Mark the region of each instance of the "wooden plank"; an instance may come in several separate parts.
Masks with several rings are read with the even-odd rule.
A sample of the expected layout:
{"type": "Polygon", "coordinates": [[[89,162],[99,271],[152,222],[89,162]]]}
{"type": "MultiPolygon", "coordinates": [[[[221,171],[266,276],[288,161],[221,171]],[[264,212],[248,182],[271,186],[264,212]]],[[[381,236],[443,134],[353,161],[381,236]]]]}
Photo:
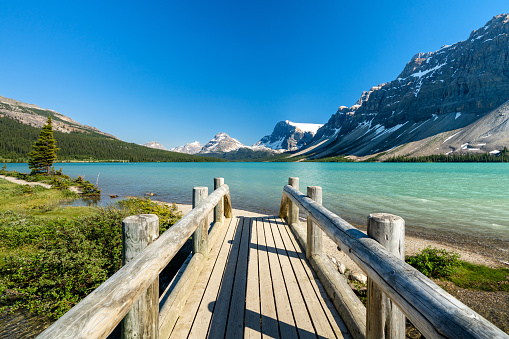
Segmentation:
{"type": "Polygon", "coordinates": [[[427,337],[460,337],[467,338],[494,337],[509,338],[504,332],[446,292],[433,282],[415,269],[387,251],[383,246],[367,236],[333,213],[321,206],[287,184],[283,189],[292,202],[296,203],[315,223],[319,224],[322,229],[344,252],[349,254],[352,259],[397,305],[417,328],[427,337]]]}
{"type": "MultiPolygon", "coordinates": [[[[289,255],[296,255],[293,253],[288,253],[284,245],[275,220],[271,218],[270,220],[271,224],[271,229],[278,257],[280,263],[290,302],[299,336],[299,338],[316,338],[316,334],[310,317],[309,312],[300,288],[297,281],[297,278],[290,262],[289,255]]],[[[328,335],[325,337],[329,338],[332,336],[328,335]]],[[[331,330],[329,334],[333,334],[331,330]]]]}
{"type": "Polygon", "coordinates": [[[319,299],[321,299],[321,295],[317,295],[312,285],[311,281],[314,280],[313,276],[309,276],[305,270],[304,266],[307,266],[304,253],[300,252],[300,248],[295,248],[285,227],[277,220],[273,220],[281,238],[282,244],[289,254],[288,258],[297,278],[299,286],[313,323],[317,335],[328,338],[335,338],[342,332],[336,323],[336,319],[329,319],[319,299]]]}
{"type": "Polygon", "coordinates": [[[246,295],[247,280],[248,260],[249,243],[250,233],[250,226],[252,223],[252,218],[243,217],[243,223],[242,236],[239,250],[232,294],[230,303],[230,307],[226,332],[226,338],[242,338],[244,330],[244,319],[246,295]]]}
{"type": "Polygon", "coordinates": [[[258,269],[258,249],[257,222],[256,218],[252,218],[250,225],[249,258],[246,293],[245,325],[244,332],[244,339],[256,339],[261,338],[262,331],[261,330],[260,301],[259,274],[258,269]]]}
{"type": "MultiPolygon", "coordinates": [[[[291,306],[290,305],[289,298],[282,272],[280,263],[278,258],[277,251],[275,247],[274,240],[271,229],[271,224],[266,216],[263,220],[263,225],[270,269],[271,274],[277,313],[280,334],[282,339],[287,338],[297,338],[297,333],[295,323],[291,306]]],[[[261,280],[260,284],[266,283],[266,281],[261,280]]]]}
{"type": "Polygon", "coordinates": [[[279,338],[279,333],[274,295],[272,280],[269,264],[268,253],[265,238],[264,223],[262,218],[257,218],[258,253],[258,258],[260,282],[260,307],[262,332],[263,338],[279,338]]]}
{"type": "MultiPolygon", "coordinates": [[[[213,277],[215,272],[219,272],[216,275],[222,276],[225,266],[227,257],[230,251],[231,246],[230,242],[233,238],[238,221],[237,219],[228,219],[224,222],[229,222],[229,227],[225,228],[226,234],[222,243],[218,246],[210,253],[209,257],[185,306],[181,316],[178,320],[171,334],[170,338],[181,339],[179,338],[187,337],[194,323],[202,321],[202,317],[196,317],[200,306],[205,300],[215,299],[219,288],[219,284],[212,298],[206,296],[207,287],[214,283],[213,277]]],[[[202,338],[206,335],[211,312],[209,310],[208,315],[209,321],[206,322],[205,333],[202,333],[202,338]]],[[[222,240],[220,236],[218,240],[222,240]]]]}
{"type": "MultiPolygon", "coordinates": [[[[301,268],[311,285],[315,294],[317,297],[326,315],[337,338],[350,338],[351,336],[343,320],[335,308],[324,287],[319,280],[315,272],[311,269],[310,264],[306,259],[303,250],[304,252],[305,247],[299,245],[296,237],[285,223],[284,220],[278,219],[278,226],[285,240],[285,244],[288,244],[288,248],[296,251],[301,264],[293,267],[298,269],[301,268]]],[[[306,280],[305,276],[302,280],[306,280]]],[[[296,263],[300,263],[297,260],[296,263]]]]}
{"type": "MultiPolygon", "coordinates": [[[[357,339],[364,339],[366,331],[366,308],[351,289],[346,279],[329,263],[326,265],[320,256],[313,256],[309,258],[309,263],[313,269],[310,274],[308,271],[308,276],[313,277],[317,276],[321,283],[319,286],[323,287],[330,298],[323,298],[328,301],[330,300],[335,305],[330,309],[334,308],[338,311],[342,320],[346,325],[352,336],[357,339]]],[[[296,240],[296,248],[300,248],[298,244],[304,249],[306,246],[306,231],[297,225],[293,224],[287,228],[289,234],[292,234],[291,238],[296,240]]]]}
{"type": "MultiPolygon", "coordinates": [[[[225,336],[228,319],[230,304],[235,276],[236,267],[239,254],[240,246],[243,230],[243,224],[246,218],[238,217],[239,219],[237,228],[226,266],[224,272],[221,283],[221,286],[215,304],[214,304],[212,317],[209,329],[209,338],[224,338],[225,336]]],[[[194,327],[192,333],[195,333],[194,327]]]]}
{"type": "Polygon", "coordinates": [[[127,313],[138,298],[158,276],[199,225],[212,211],[219,201],[228,195],[229,187],[225,184],[215,191],[201,204],[190,212],[164,233],[153,243],[146,248],[143,252],[124,266],[105,282],[40,334],[38,338],[106,338],[127,313]]]}

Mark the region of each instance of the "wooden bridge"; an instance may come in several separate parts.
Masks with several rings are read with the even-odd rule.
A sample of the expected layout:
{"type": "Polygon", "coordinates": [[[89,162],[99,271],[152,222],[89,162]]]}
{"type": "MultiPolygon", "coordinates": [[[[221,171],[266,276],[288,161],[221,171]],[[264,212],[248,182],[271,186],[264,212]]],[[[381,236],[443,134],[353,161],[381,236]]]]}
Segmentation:
{"type": "Polygon", "coordinates": [[[506,334],[444,291],[430,280],[404,262],[404,221],[399,217],[386,214],[371,215],[368,219],[368,237],[342,219],[321,206],[321,187],[308,187],[306,195],[299,191],[298,178],[290,178],[290,184],[284,187],[279,217],[246,212],[233,216],[228,187],[222,178],[215,178],[213,194],[208,195],[206,186],[193,189],[193,210],[158,238],[158,220],[156,215],[130,216],[123,221],[123,268],[42,333],[39,338],[106,338],[121,321],[123,338],[405,338],[405,316],[428,338],[509,338],[506,334]],[[368,274],[368,308],[359,301],[344,279],[328,261],[322,259],[321,246],[322,232],[328,236],[368,274]],[[192,235],[193,252],[163,294],[159,296],[159,274],[192,235]],[[307,216],[307,228],[300,228],[299,211],[307,216]],[[213,211],[213,220],[208,219],[213,211]]]}

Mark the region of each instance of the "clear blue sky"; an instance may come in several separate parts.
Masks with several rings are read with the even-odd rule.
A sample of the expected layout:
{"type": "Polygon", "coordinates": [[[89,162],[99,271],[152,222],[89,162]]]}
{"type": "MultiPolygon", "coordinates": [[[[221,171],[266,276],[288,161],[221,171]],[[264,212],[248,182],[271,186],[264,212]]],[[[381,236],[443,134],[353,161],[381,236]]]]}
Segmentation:
{"type": "Polygon", "coordinates": [[[149,1],[7,1],[2,2],[0,18],[0,95],[52,109],[130,142],[141,143],[157,140],[168,148],[197,140],[204,144],[218,132],[225,132],[249,146],[270,133],[277,122],[286,119],[296,122],[325,123],[340,105],[352,106],[363,92],[375,85],[395,79],[414,54],[437,50],[443,45],[466,39],[472,30],[480,28],[495,15],[509,12],[508,0],[350,1],[149,1]]]}

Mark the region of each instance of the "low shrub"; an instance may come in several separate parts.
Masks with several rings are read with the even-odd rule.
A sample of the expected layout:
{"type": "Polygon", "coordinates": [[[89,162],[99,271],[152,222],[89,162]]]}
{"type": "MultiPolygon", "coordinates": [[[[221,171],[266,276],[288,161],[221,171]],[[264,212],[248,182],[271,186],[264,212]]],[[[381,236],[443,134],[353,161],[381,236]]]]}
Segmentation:
{"type": "Polygon", "coordinates": [[[448,277],[456,271],[460,264],[460,254],[446,251],[445,249],[427,247],[414,256],[406,256],[406,262],[418,270],[429,278],[435,278],[448,277]]]}
{"type": "Polygon", "coordinates": [[[130,199],[123,203],[123,208],[101,208],[98,213],[91,216],[71,219],[60,219],[48,221],[9,211],[0,213],[0,236],[5,255],[0,260],[0,308],[13,310],[25,308],[57,319],[121,268],[122,220],[129,215],[144,213],[154,213],[160,217],[160,229],[162,233],[182,217],[175,205],[169,206],[160,205],[145,199],[130,199]],[[31,249],[28,251],[17,251],[21,247],[31,249]]]}

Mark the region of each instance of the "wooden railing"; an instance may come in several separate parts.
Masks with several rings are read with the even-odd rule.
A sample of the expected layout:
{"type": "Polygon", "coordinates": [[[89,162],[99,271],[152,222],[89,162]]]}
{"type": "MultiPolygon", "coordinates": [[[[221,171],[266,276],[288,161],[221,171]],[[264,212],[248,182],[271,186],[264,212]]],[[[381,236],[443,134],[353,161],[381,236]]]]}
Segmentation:
{"type": "MultiPolygon", "coordinates": [[[[338,216],[321,206],[321,188],[308,187],[308,196],[300,192],[298,186],[298,178],[290,178],[289,184],[284,187],[280,213],[281,218],[288,218],[288,223],[301,242],[305,242],[307,256],[347,325],[354,337],[366,338],[404,338],[404,317],[402,322],[397,312],[401,311],[426,338],[509,338],[509,336],[481,316],[460,302],[418,271],[406,263],[400,256],[396,256],[374,239],[363,233],[338,216]],[[320,230],[328,235],[368,276],[368,288],[378,288],[398,307],[388,307],[382,298],[373,298],[373,291],[368,290],[368,312],[359,305],[341,286],[351,290],[336,271],[332,273],[321,258],[321,234],[320,230]],[[307,235],[303,232],[299,226],[299,210],[307,216],[307,235]],[[378,314],[373,313],[369,310],[378,310],[378,314]],[[336,303],[338,298],[345,298],[336,303]],[[385,322],[380,327],[380,321],[385,322]]],[[[395,216],[385,215],[381,223],[389,225],[388,229],[400,227],[402,219],[395,216]]],[[[381,238],[397,237],[400,232],[396,230],[392,235],[385,233],[381,238]]]]}
{"type": "Polygon", "coordinates": [[[224,216],[231,219],[232,215],[229,187],[224,184],[223,178],[214,178],[215,191],[207,197],[207,187],[194,187],[193,192],[193,209],[165,232],[156,240],[158,229],[158,217],[152,214],[128,217],[123,221],[124,266],[117,272],[38,336],[38,338],[106,338],[129,312],[123,323],[123,337],[128,338],[167,338],[197,278],[209,249],[217,237],[218,231],[224,222],[224,216]],[[191,236],[193,236],[193,255],[182,272],[180,281],[170,286],[160,299],[158,293],[158,277],[161,272],[191,236]],[[214,209],[214,221],[210,234],[208,230],[208,216],[214,209]],[[142,247],[141,252],[135,247],[142,247]]]}

